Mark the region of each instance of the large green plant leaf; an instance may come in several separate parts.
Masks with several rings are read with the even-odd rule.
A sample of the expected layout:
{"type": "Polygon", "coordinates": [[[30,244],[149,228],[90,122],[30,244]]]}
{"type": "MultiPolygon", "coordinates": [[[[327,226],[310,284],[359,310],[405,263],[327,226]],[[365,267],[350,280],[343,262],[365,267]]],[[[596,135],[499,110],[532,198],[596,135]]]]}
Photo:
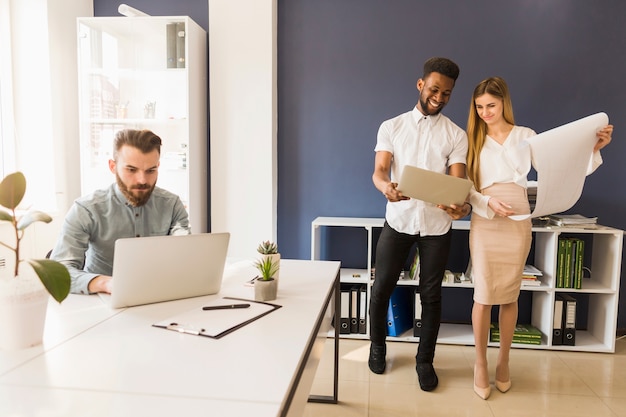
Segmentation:
{"type": "Polygon", "coordinates": [[[59,262],[47,259],[43,259],[39,260],[27,260],[39,277],[45,287],[53,298],[60,303],[67,297],[70,291],[71,279],[67,268],[59,262]]]}
{"type": "Polygon", "coordinates": [[[0,220],[5,221],[9,221],[9,222],[13,221],[13,216],[9,213],[3,210],[0,210],[0,220]]]}
{"type": "Polygon", "coordinates": [[[0,183],[0,205],[9,209],[12,210],[16,208],[22,200],[25,194],[26,188],[26,177],[20,172],[16,172],[6,176],[0,183]]]}

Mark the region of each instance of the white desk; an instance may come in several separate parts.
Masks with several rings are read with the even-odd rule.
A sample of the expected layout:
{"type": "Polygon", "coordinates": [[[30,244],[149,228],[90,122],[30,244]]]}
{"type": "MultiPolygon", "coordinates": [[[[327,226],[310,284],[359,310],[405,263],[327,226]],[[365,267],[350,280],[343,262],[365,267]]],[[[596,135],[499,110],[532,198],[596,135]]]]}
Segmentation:
{"type": "MultiPolygon", "coordinates": [[[[338,282],[340,262],[282,260],[278,298],[273,302],[283,307],[219,340],[174,332],[154,327],[154,323],[202,305],[208,300],[225,296],[253,299],[253,289],[242,284],[256,274],[250,263],[232,265],[227,271],[222,291],[217,295],[110,311],[97,296],[71,295],[61,306],[51,303],[42,346],[15,352],[0,351],[0,416],[125,416],[130,415],[179,416],[277,416],[302,414],[337,303],[334,295],[338,282]]],[[[337,343],[335,338],[335,382],[334,401],[336,401],[337,343]]]]}

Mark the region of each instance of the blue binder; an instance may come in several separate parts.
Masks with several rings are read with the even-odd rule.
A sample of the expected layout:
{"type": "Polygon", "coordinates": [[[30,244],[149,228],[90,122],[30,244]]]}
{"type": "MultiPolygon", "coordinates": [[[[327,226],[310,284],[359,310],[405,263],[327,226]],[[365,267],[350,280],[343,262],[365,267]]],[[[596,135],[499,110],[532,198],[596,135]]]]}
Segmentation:
{"type": "Polygon", "coordinates": [[[414,290],[410,287],[397,286],[394,290],[390,298],[387,317],[387,336],[399,336],[406,331],[413,328],[413,310],[412,299],[414,296],[414,290]]]}

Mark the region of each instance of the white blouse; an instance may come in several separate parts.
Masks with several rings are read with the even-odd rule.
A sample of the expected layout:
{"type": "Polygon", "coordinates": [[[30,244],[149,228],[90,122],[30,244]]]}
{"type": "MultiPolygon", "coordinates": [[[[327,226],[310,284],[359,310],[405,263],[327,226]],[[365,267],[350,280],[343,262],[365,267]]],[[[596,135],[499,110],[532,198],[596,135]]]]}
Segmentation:
{"type": "Polygon", "coordinates": [[[502,145],[488,135],[480,155],[480,174],[481,186],[483,189],[497,183],[514,183],[522,187],[526,188],[527,184],[527,176],[530,171],[531,165],[531,155],[530,148],[525,139],[537,134],[530,128],[515,125],[502,145]]]}
{"type": "MultiPolygon", "coordinates": [[[[530,147],[524,139],[537,135],[532,129],[515,125],[502,145],[487,135],[480,156],[480,177],[482,190],[496,183],[514,183],[527,188],[527,177],[531,167],[531,156],[530,147]]],[[[470,202],[476,214],[486,218],[493,218],[494,212],[487,206],[490,196],[481,194],[473,186],[470,195],[470,202]]]]}

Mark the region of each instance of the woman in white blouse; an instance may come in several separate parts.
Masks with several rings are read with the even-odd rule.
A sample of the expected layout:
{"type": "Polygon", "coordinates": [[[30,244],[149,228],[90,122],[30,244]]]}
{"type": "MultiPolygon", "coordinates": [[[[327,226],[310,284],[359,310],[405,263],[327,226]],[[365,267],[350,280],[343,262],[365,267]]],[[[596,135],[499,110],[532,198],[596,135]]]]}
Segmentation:
{"type": "MultiPolygon", "coordinates": [[[[531,129],[515,125],[511,100],[506,82],[500,77],[491,77],[478,84],[473,93],[467,126],[469,146],[467,165],[468,177],[475,183],[470,195],[470,202],[473,208],[470,230],[470,248],[474,286],[474,302],[472,312],[472,322],[475,341],[476,359],[474,369],[474,390],[482,399],[487,399],[491,391],[488,372],[487,352],[492,306],[499,305],[500,346],[496,365],[495,386],[500,392],[507,392],[511,386],[509,371],[509,355],[518,313],[518,298],[520,291],[522,272],[528,256],[531,244],[531,218],[519,221],[512,220],[507,216],[531,213],[527,196],[527,176],[531,167],[530,149],[525,140],[536,133],[531,129]]],[[[598,132],[596,151],[610,143],[613,127],[609,125],[598,132]]]]}

